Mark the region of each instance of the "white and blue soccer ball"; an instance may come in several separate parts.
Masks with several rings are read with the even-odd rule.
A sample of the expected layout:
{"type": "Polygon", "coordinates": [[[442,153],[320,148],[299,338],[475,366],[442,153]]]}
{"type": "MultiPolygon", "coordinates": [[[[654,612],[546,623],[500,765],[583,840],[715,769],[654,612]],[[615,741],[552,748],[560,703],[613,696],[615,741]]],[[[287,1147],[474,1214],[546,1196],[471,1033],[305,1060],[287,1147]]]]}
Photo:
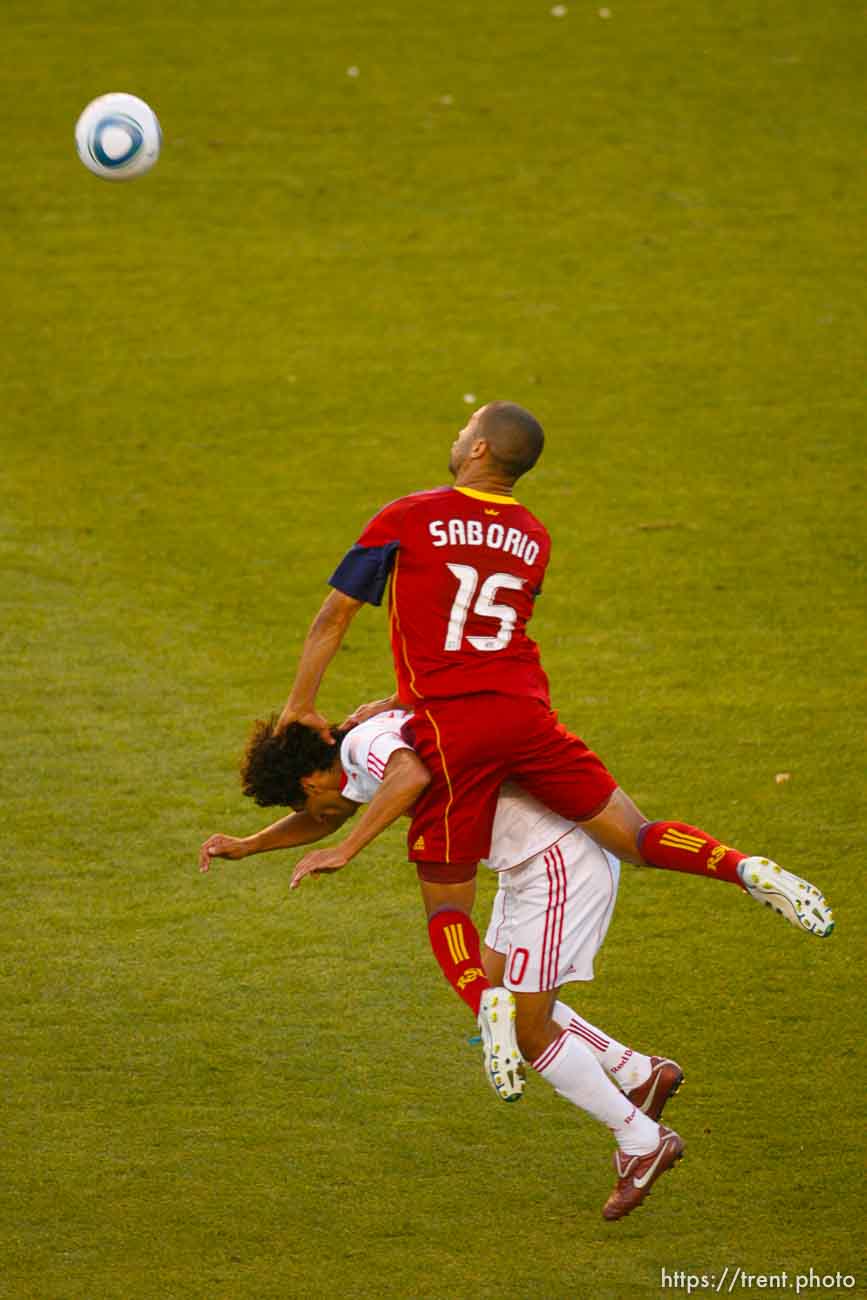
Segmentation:
{"type": "Polygon", "coordinates": [[[75,130],[76,145],[80,159],[89,170],[100,178],[113,181],[129,180],[144,174],[158,160],[161,144],[161,131],[157,117],[148,104],[141,99],[127,93],[110,93],[95,99],[87,105],[79,117],[75,130]]]}

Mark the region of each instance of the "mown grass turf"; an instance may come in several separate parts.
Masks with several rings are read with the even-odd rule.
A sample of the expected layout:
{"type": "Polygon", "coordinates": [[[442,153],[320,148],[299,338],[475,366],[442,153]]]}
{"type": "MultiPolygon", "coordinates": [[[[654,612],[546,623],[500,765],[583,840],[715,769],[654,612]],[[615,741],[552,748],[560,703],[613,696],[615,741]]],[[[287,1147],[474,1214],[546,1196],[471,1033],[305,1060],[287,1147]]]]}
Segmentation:
{"type": "MultiPolygon", "coordinates": [[[[859,1144],[864,830],[864,12],[848,2],[700,3],[571,4],[560,19],[547,3],[171,4],[141,11],[7,0],[2,12],[4,149],[0,158],[2,695],[4,1132],[0,1162],[0,1294],[41,1300],[299,1296],[568,1297],[661,1294],[661,1271],[851,1274],[864,1295],[858,1237],[864,1213],[859,1144]],[[609,1137],[532,1081],[520,1106],[498,1106],[481,1076],[468,1020],[429,958],[414,881],[395,830],[341,877],[287,895],[288,859],[275,855],[197,875],[196,847],[211,830],[248,831],[264,819],[241,799],[234,771],[250,720],[282,702],[305,630],[334,562],[383,500],[443,481],[446,452],[471,394],[524,401],[547,425],[549,447],[521,494],[553,531],[554,559],[534,623],[561,716],[595,746],[648,814],[681,817],[802,871],[827,889],[840,923],[830,943],[811,941],[723,886],[628,868],[595,985],[572,993],[589,1018],[644,1048],[678,1055],[689,1081],[671,1111],[689,1155],[638,1215],[612,1228],[598,1214],[611,1182],[609,1137]],[[92,179],[73,157],[72,125],[89,98],[115,88],[144,95],[163,119],[165,152],[152,176],[114,188],[92,179]]],[[[390,686],[385,620],[360,616],[321,696],[334,717],[390,686]]],[[[493,893],[481,880],[480,920],[493,893]]]]}

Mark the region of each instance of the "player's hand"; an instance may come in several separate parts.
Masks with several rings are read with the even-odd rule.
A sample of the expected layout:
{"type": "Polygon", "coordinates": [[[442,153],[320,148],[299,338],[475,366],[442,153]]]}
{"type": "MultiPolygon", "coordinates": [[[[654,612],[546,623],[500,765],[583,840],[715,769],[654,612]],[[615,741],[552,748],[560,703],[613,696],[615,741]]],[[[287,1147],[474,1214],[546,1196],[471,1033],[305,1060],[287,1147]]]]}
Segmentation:
{"type": "Polygon", "coordinates": [[[225,858],[235,860],[245,857],[250,851],[249,846],[244,839],[225,835],[217,833],[213,835],[201,845],[199,856],[199,870],[204,873],[208,871],[213,858],[225,858]]]}
{"type": "Polygon", "coordinates": [[[301,710],[290,709],[288,704],[283,710],[278,720],[275,730],[278,735],[294,722],[298,722],[316,731],[327,744],[335,744],[330,722],[313,709],[301,710]]]}
{"type": "Polygon", "coordinates": [[[400,707],[396,697],[392,696],[367,703],[360,706],[344,720],[340,727],[344,730],[356,726],[372,717],[384,712],[400,707]]]}
{"type": "Polygon", "coordinates": [[[296,889],[305,877],[335,872],[345,866],[348,860],[344,852],[339,845],[328,849],[314,850],[306,854],[297,864],[290,881],[290,889],[296,889]]]}

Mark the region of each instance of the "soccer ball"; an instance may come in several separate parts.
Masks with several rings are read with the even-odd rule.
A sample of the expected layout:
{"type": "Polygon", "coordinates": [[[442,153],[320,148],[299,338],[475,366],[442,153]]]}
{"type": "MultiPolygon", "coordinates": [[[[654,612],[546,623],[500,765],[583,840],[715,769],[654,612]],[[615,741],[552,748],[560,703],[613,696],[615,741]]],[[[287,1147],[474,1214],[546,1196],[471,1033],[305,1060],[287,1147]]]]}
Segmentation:
{"type": "Polygon", "coordinates": [[[133,179],[149,170],[158,159],[161,143],[161,133],[158,119],[147,103],[131,94],[112,93],[101,96],[89,103],[79,117],[75,130],[76,145],[80,159],[91,172],[103,179],[117,181],[133,179]]]}

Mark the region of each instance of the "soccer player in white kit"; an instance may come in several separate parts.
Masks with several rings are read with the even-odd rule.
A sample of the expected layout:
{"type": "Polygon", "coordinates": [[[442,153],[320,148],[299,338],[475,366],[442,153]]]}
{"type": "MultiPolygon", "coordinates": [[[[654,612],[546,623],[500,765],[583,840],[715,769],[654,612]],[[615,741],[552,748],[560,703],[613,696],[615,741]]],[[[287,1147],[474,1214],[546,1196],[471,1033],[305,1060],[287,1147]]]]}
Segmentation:
{"type": "MultiPolygon", "coordinates": [[[[563,1097],[612,1129],[617,1143],[615,1165],[620,1179],[602,1213],[617,1219],[639,1204],[655,1179],[655,1169],[624,1205],[621,1186],[633,1188],[635,1180],[623,1179],[629,1167],[660,1149],[661,1129],[657,1121],[668,1098],[677,1090],[683,1078],[679,1065],[666,1058],[645,1055],[615,1040],[555,999],[562,984],[593,979],[593,960],[607,932],[616,898],[621,865],[574,824],[552,812],[517,786],[507,785],[500,792],[487,867],[497,872],[499,885],[485,939],[484,972],[467,968],[465,979],[487,976],[493,986],[484,993],[479,1018],[489,1082],[504,1100],[518,1100],[524,1087],[518,1046],[525,1011],[538,1016],[541,1003],[558,1027],[559,1035],[531,1065],[563,1097]],[[518,1043],[511,1023],[516,1018],[518,1043]]],[[[371,803],[379,792],[392,756],[402,750],[413,751],[401,732],[408,713],[395,709],[376,715],[346,733],[331,769],[300,781],[305,793],[304,811],[251,838],[250,853],[304,842],[290,829],[299,815],[323,819],[328,833],[354,812],[354,806],[371,803]]],[[[216,856],[242,856],[231,837],[214,836],[202,846],[202,869],[216,856]]],[[[317,855],[307,855],[294,870],[293,885],[316,870],[317,855]]],[[[462,959],[460,930],[446,936],[457,963],[462,959]]]]}

